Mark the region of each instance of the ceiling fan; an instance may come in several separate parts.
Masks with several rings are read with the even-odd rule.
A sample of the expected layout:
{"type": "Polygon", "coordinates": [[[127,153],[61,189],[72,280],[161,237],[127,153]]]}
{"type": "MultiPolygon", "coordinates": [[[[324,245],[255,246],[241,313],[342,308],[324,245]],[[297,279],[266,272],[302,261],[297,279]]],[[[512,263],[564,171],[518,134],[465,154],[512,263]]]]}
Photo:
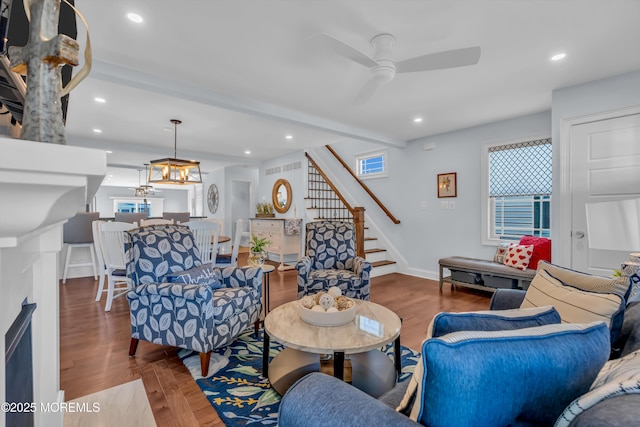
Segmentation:
{"type": "Polygon", "coordinates": [[[380,85],[385,84],[393,80],[396,74],[444,69],[473,65],[479,61],[481,50],[479,46],[443,51],[419,56],[396,62],[393,59],[393,47],[396,39],[393,35],[384,33],[374,36],[370,42],[373,49],[373,54],[369,55],[326,33],[315,35],[319,43],[325,48],[339,55],[370,68],[370,79],[362,88],[356,96],[355,103],[360,104],[370,99],[380,85]]]}

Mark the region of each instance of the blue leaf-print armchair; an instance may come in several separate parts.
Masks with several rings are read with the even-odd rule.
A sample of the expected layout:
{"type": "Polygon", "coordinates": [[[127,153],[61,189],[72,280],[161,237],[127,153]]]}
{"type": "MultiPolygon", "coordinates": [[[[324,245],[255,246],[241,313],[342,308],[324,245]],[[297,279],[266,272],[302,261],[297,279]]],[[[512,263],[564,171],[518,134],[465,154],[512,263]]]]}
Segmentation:
{"type": "Polygon", "coordinates": [[[139,340],[193,350],[200,353],[202,376],[208,376],[211,351],[229,344],[243,331],[253,323],[257,334],[261,310],[262,272],[260,268],[242,268],[230,267],[222,269],[202,264],[190,230],[186,226],[174,225],[143,227],[130,231],[127,271],[135,286],[127,295],[130,307],[131,335],[130,356],[134,356],[139,340]]]}
{"type": "Polygon", "coordinates": [[[298,274],[298,298],[308,294],[314,294],[334,286],[339,287],[344,295],[351,298],[366,300],[370,300],[370,280],[371,264],[363,258],[356,256],[355,237],[355,227],[353,223],[333,221],[319,221],[306,223],[306,256],[296,263],[298,274]]]}

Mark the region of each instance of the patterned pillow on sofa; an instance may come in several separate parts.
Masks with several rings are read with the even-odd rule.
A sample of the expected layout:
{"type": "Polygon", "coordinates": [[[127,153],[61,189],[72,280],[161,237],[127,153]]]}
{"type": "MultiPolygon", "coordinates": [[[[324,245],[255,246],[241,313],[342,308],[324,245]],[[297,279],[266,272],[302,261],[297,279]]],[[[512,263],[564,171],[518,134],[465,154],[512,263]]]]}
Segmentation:
{"type": "Polygon", "coordinates": [[[137,228],[129,232],[131,245],[129,249],[127,269],[135,284],[162,282],[162,278],[167,274],[187,270],[201,265],[200,255],[189,227],[177,225],[157,225],[137,228]]]}
{"type": "Polygon", "coordinates": [[[163,281],[171,283],[196,284],[206,284],[213,289],[218,289],[224,286],[221,281],[222,277],[220,270],[218,268],[214,268],[207,264],[200,265],[201,266],[175,273],[169,273],[163,277],[163,281]]]}
{"type": "Polygon", "coordinates": [[[559,280],[544,269],[542,262],[527,291],[520,307],[527,308],[553,305],[559,313],[563,323],[584,323],[601,320],[609,326],[611,333],[611,344],[615,343],[620,332],[624,318],[625,308],[624,300],[621,296],[611,293],[590,292],[584,291],[559,280]]]}

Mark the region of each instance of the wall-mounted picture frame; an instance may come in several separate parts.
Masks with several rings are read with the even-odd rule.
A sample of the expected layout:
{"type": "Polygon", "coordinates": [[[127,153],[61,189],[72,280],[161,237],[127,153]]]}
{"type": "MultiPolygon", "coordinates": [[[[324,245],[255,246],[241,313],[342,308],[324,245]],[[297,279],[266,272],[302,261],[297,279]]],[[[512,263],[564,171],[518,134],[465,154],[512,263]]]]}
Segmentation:
{"type": "Polygon", "coordinates": [[[437,174],[437,190],[438,198],[444,198],[457,197],[457,175],[454,171],[450,173],[437,174]]]}

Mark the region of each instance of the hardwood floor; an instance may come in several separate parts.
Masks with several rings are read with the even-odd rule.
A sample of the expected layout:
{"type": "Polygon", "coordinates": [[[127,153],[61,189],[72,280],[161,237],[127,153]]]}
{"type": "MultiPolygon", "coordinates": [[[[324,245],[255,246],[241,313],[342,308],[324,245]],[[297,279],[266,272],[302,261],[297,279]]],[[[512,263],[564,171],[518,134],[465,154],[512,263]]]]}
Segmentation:
{"type": "MultiPolygon", "coordinates": [[[[175,349],[140,341],[135,358],[129,358],[130,326],[128,303],[124,297],[114,300],[111,312],[104,312],[105,297],[98,303],[94,301],[98,283],[91,278],[68,279],[65,285],[60,284],[60,357],[61,363],[60,382],[67,401],[137,379],[142,379],[150,404],[158,426],[224,426],[217,414],[178,357],[175,349]]],[[[371,300],[395,311],[403,320],[401,339],[403,345],[418,351],[423,340],[430,321],[435,314],[442,311],[458,312],[488,309],[491,294],[459,288],[453,292],[447,284],[440,294],[437,282],[395,273],[371,279],[371,300]]],[[[296,270],[281,272],[276,271],[271,274],[270,291],[270,309],[296,298],[296,270]]],[[[245,263],[246,254],[240,254],[240,266],[245,263]]]]}

